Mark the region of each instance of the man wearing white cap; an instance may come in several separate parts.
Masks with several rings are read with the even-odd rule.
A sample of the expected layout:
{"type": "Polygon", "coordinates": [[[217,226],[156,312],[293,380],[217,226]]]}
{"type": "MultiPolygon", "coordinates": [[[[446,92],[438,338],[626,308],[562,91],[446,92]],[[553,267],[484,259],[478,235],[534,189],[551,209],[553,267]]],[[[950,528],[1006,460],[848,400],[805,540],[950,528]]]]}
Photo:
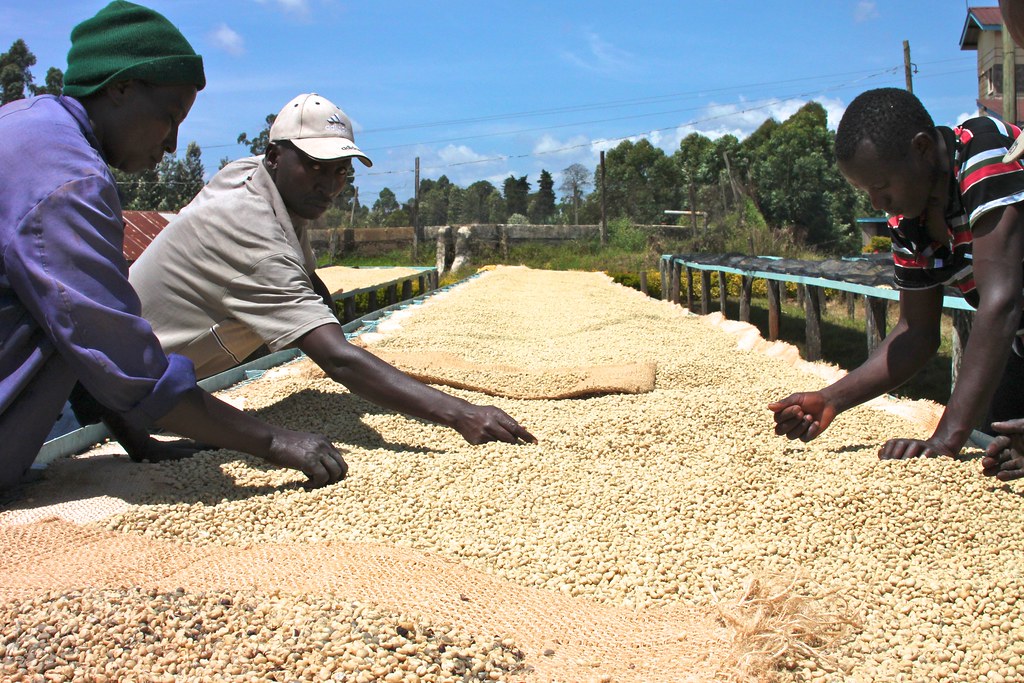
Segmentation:
{"type": "MultiPolygon", "coordinates": [[[[302,94],[285,105],[272,125],[265,155],[242,159],[226,165],[156,238],[130,270],[130,281],[142,301],[142,310],[166,352],[182,354],[194,361],[197,377],[207,377],[239,364],[264,344],[272,351],[298,346],[332,378],[377,405],[454,428],[470,443],[535,441],[534,437],[503,411],[493,406],[478,406],[425,385],[346,340],[338,320],[325,299],[331,297],[317,277],[305,222],[322,216],[348,182],[354,157],[369,167],[372,162],[355,144],[350,120],[340,108],[317,94],[302,94]]],[[[147,434],[107,421],[128,451],[145,450],[147,434]]]]}

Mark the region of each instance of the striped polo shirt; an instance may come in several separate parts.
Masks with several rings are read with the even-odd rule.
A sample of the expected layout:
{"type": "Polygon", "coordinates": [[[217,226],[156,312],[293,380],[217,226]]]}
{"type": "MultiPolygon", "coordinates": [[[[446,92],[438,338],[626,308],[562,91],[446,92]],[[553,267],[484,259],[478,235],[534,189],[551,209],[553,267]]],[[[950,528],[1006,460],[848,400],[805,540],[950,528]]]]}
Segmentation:
{"type": "Polygon", "coordinates": [[[943,136],[950,158],[952,171],[945,216],[950,237],[949,243],[940,243],[930,239],[923,217],[892,216],[889,220],[894,266],[894,283],[900,289],[923,289],[946,285],[957,288],[972,307],[977,308],[980,299],[975,287],[972,256],[973,227],[981,216],[994,209],[1024,201],[1024,167],[1018,162],[1004,163],[1002,159],[1008,148],[1021,132],[1020,128],[989,117],[976,117],[968,120],[956,128],[938,127],[937,132],[943,136]]]}

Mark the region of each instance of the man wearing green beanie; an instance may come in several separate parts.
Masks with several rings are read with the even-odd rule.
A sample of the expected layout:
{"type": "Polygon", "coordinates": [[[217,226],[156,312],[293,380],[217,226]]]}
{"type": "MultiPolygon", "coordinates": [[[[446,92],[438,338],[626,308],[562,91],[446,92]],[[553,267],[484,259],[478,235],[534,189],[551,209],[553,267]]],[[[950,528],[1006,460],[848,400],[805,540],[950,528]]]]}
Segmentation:
{"type": "Polygon", "coordinates": [[[348,465],[327,438],[270,426],[212,397],[197,387],[192,362],[179,355],[165,355],[149,324],[141,317],[139,300],[127,279],[127,265],[122,254],[123,222],[117,190],[109,165],[131,173],[154,168],[165,154],[176,149],[178,128],[205,83],[202,60],[168,19],[148,8],[117,0],[73,29],[63,96],[37,96],[0,106],[0,489],[16,485],[37,454],[76,380],[102,403],[134,423],[149,424],[217,446],[247,452],[278,465],[302,470],[315,487],[344,478],[348,465]]]}

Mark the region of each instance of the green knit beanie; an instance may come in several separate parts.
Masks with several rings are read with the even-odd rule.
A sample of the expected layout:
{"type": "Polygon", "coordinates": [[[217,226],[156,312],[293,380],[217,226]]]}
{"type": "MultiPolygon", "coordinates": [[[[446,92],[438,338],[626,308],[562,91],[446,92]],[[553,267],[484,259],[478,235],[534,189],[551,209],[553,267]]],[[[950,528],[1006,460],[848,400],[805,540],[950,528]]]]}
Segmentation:
{"type": "Polygon", "coordinates": [[[202,90],[206,83],[201,56],[197,55],[186,39],[170,21],[156,11],[122,0],[114,0],[94,16],[78,24],[71,32],[71,47],[68,54],[68,67],[64,77],[63,94],[75,97],[88,96],[115,82],[138,80],[157,85],[176,85],[191,84],[202,90]]]}

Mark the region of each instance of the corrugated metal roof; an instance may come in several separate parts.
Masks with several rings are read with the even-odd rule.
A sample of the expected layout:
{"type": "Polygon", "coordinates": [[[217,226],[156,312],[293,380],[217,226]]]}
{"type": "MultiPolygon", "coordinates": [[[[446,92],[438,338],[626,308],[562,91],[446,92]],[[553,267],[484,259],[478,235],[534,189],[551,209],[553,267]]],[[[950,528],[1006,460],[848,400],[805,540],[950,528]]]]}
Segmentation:
{"type": "Polygon", "coordinates": [[[981,31],[1002,31],[1002,17],[999,7],[970,7],[963,28],[960,41],[961,50],[973,50],[977,49],[979,35],[981,31]]]}
{"type": "Polygon", "coordinates": [[[169,222],[167,216],[172,214],[165,214],[155,211],[123,211],[124,229],[123,252],[126,259],[130,262],[136,261],[153,240],[169,222]]]}

